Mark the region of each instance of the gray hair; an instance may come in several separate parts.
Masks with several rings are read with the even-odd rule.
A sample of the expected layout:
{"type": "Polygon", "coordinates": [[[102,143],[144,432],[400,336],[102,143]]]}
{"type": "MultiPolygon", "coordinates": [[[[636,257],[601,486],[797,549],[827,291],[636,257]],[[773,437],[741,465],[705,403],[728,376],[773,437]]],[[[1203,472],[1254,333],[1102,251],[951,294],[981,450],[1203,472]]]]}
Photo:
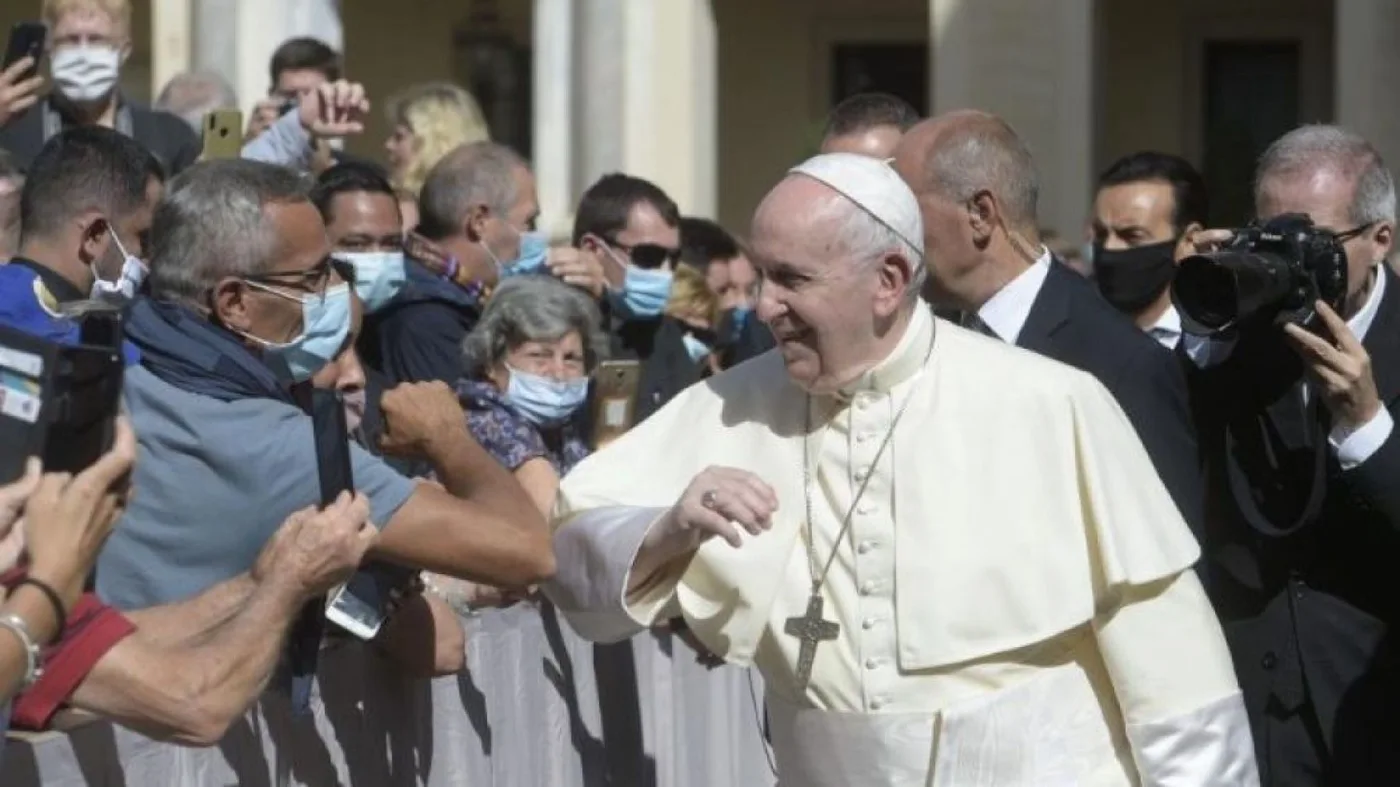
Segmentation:
{"type": "Polygon", "coordinates": [[[476,205],[484,205],[499,217],[507,214],[518,197],[516,173],[519,168],[528,168],[528,162],[507,146],[491,142],[476,142],[457,147],[434,166],[425,180],[420,197],[420,232],[431,239],[440,239],[457,234],[470,209],[476,205]]]}
{"type": "Polygon", "coordinates": [[[1396,218],[1396,197],[1394,180],[1378,151],[1361,135],[1335,125],[1312,124],[1302,126],[1284,135],[1270,145],[1259,160],[1254,186],[1255,205],[1262,204],[1266,180],[1308,174],[1323,169],[1329,169],[1342,175],[1352,182],[1354,191],[1348,210],[1350,221],[1358,226],[1378,222],[1394,222],[1396,218]]]}
{"type": "Polygon", "coordinates": [[[467,377],[478,378],[507,355],[511,349],[530,341],[555,341],[576,330],[580,336],[585,352],[586,369],[591,372],[598,361],[607,356],[608,340],[601,327],[600,312],[595,302],[582,291],[547,275],[528,275],[507,279],[494,291],[478,322],[463,342],[463,355],[467,377]]]}
{"type": "Polygon", "coordinates": [[[254,276],[272,268],[279,238],[266,213],[268,205],[309,202],[309,179],[289,169],[250,160],[226,159],[198,163],[174,178],[154,214],[151,234],[150,282],[153,295],[158,298],[201,302],[222,278],[254,276]]]}
{"type": "Polygon", "coordinates": [[[237,109],[239,105],[236,93],[230,84],[220,75],[211,71],[193,71],[177,74],[165,85],[154,104],[154,108],[171,113],[181,118],[198,133],[203,130],[203,119],[206,113],[218,109],[237,109]]]}
{"type": "Polygon", "coordinates": [[[926,165],[926,172],[933,188],[946,197],[958,202],[969,201],[980,191],[989,191],[1001,205],[1009,222],[1018,228],[1034,228],[1037,224],[1037,206],[1039,190],[1038,172],[1030,150],[1011,126],[1000,118],[980,113],[944,131],[926,165]]]}
{"type": "Polygon", "coordinates": [[[849,199],[839,194],[833,194],[825,205],[820,206],[814,211],[817,223],[837,227],[837,235],[846,253],[865,265],[872,265],[886,254],[897,253],[908,261],[911,267],[911,278],[906,295],[910,300],[917,300],[927,277],[927,267],[922,254],[891,228],[849,199]]]}

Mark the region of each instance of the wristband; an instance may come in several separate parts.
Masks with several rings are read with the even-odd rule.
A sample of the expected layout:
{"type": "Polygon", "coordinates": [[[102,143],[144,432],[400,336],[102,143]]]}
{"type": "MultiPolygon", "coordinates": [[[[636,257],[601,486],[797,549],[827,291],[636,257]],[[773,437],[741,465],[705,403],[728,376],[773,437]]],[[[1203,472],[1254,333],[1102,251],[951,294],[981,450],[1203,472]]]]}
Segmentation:
{"type": "Polygon", "coordinates": [[[60,597],[56,591],[45,582],[29,575],[15,583],[15,588],[27,585],[39,590],[46,598],[50,604],[57,618],[56,634],[53,641],[57,641],[62,638],[68,616],[60,597]]]}

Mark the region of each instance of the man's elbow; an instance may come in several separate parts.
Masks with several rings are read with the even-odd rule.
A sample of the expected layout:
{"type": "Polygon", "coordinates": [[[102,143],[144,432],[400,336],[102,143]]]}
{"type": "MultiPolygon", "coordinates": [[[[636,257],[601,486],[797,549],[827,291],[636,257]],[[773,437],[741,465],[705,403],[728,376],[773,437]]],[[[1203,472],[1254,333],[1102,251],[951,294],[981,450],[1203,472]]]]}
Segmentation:
{"type": "Polygon", "coordinates": [[[511,575],[500,579],[500,585],[504,587],[520,588],[540,584],[554,577],[557,567],[552,542],[547,532],[531,532],[519,538],[514,547],[510,560],[504,562],[503,568],[511,575]]]}
{"type": "Polygon", "coordinates": [[[177,719],[165,739],[183,746],[201,748],[217,745],[224,737],[237,717],[241,717],[242,713],[234,714],[196,705],[183,713],[181,718],[177,719]]]}

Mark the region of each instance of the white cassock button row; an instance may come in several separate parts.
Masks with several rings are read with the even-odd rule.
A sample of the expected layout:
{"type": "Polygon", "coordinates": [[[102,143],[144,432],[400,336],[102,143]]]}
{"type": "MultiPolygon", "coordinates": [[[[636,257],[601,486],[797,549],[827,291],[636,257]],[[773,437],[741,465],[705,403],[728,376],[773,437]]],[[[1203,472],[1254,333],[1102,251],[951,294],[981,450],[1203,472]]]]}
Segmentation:
{"type": "Polygon", "coordinates": [[[876,698],[872,698],[869,704],[872,710],[878,710],[884,706],[885,702],[883,698],[879,697],[874,697],[876,698]]]}
{"type": "Polygon", "coordinates": [[[878,546],[878,542],[867,540],[860,542],[857,546],[857,552],[862,555],[866,554],[878,546]]]}
{"type": "Polygon", "coordinates": [[[854,476],[857,481],[864,481],[869,472],[869,466],[860,466],[855,472],[854,476]]]}
{"type": "Polygon", "coordinates": [[[867,596],[871,594],[876,590],[877,584],[873,581],[866,581],[859,587],[859,593],[864,596],[867,596]]]}
{"type": "Polygon", "coordinates": [[[872,617],[867,617],[862,622],[862,628],[866,630],[872,629],[880,621],[876,618],[872,617]]]}
{"type": "Polygon", "coordinates": [[[874,503],[862,502],[857,506],[857,513],[861,515],[869,515],[876,511],[877,507],[874,503]]]}
{"type": "Polygon", "coordinates": [[[871,438],[871,434],[868,432],[861,432],[856,435],[856,443],[865,443],[871,438]]]}
{"type": "Polygon", "coordinates": [[[880,665],[880,661],[874,658],[870,658],[865,661],[865,668],[868,670],[873,670],[877,669],[880,665]]]}

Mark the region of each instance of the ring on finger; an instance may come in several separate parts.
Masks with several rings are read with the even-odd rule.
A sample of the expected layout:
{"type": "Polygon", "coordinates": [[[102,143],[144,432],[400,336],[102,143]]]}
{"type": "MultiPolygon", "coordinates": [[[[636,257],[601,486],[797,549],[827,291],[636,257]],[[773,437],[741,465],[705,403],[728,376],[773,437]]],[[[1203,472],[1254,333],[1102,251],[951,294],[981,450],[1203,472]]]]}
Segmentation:
{"type": "Polygon", "coordinates": [[[711,510],[715,510],[718,504],[717,493],[713,488],[703,493],[700,501],[702,506],[711,510]]]}

